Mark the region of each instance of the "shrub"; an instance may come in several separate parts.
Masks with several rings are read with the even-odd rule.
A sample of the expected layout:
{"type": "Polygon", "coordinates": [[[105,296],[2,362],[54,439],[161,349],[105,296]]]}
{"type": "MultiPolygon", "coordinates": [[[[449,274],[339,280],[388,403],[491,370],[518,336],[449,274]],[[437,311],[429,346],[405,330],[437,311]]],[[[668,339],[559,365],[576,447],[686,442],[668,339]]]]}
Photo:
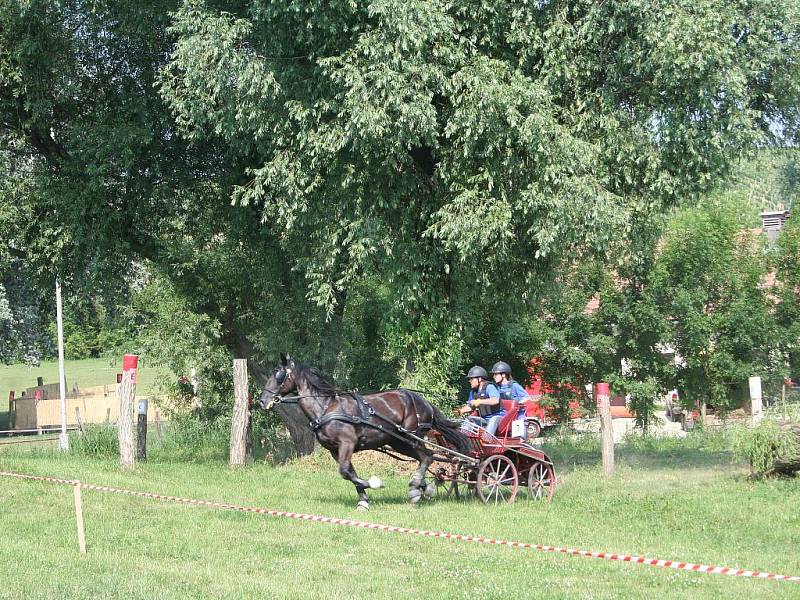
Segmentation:
{"type": "Polygon", "coordinates": [[[152,444],[152,451],[148,454],[152,459],[179,462],[188,462],[227,461],[230,439],[230,419],[220,418],[210,422],[190,417],[178,417],[169,422],[163,439],[158,442],[152,444]]]}
{"type": "Polygon", "coordinates": [[[797,459],[799,451],[797,439],[792,431],[781,427],[771,419],[764,419],[759,425],[752,429],[741,428],[736,433],[734,440],[734,450],[738,456],[748,461],[754,476],[761,477],[773,474],[776,462],[786,462],[797,459]]]}
{"type": "Polygon", "coordinates": [[[75,454],[84,456],[103,457],[112,457],[119,456],[119,443],[116,425],[106,424],[99,424],[97,425],[88,425],[84,434],[72,433],[70,436],[70,451],[75,454]]]}

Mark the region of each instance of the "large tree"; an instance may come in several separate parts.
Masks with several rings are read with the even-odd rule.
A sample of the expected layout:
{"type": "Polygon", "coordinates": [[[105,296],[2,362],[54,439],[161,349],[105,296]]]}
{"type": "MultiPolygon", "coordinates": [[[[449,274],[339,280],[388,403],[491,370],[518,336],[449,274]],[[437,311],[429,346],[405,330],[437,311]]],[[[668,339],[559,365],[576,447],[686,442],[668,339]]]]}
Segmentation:
{"type": "Polygon", "coordinates": [[[672,220],[664,240],[664,245],[650,274],[648,291],[664,317],[671,321],[670,335],[665,339],[683,359],[677,369],[677,382],[687,399],[699,405],[709,402],[724,410],[735,407],[736,391],[752,375],[764,375],[777,344],[772,302],[764,285],[767,269],[763,237],[758,229],[748,229],[753,223],[749,208],[725,196],[706,199],[698,209],[682,211],[672,220]]]}
{"type": "MultiPolygon", "coordinates": [[[[431,384],[451,374],[490,343],[498,351],[512,353],[522,347],[514,320],[535,310],[541,293],[563,256],[606,251],[611,240],[634,236],[638,222],[709,186],[744,148],[798,132],[798,8],[795,2],[647,1],[498,2],[381,0],[160,2],[99,0],[1,0],[0,5],[0,120],[4,153],[31,166],[24,202],[41,235],[25,247],[27,261],[68,278],[90,268],[112,276],[124,271],[123,257],[145,259],[166,275],[192,308],[219,323],[219,341],[233,352],[257,359],[282,347],[301,348],[309,358],[348,378],[358,371],[356,357],[379,356],[376,369],[389,361],[406,381],[431,384]],[[372,352],[341,350],[355,325],[372,352]]],[[[285,414],[297,442],[304,445],[301,419],[285,414]]]]}

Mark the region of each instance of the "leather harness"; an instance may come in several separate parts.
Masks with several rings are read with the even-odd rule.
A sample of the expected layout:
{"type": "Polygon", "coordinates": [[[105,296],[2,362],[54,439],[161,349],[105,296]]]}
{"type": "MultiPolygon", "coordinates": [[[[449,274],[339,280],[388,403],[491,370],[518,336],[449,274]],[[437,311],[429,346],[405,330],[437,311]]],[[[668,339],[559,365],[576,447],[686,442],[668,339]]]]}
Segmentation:
{"type": "MultiPolygon", "coordinates": [[[[333,421],[345,422],[355,426],[364,426],[372,428],[401,441],[415,448],[423,446],[416,438],[422,438],[432,427],[432,423],[419,423],[419,415],[413,395],[410,396],[419,424],[415,432],[411,432],[378,412],[356,391],[349,391],[329,397],[328,401],[323,408],[323,414],[309,422],[309,426],[315,434],[324,426],[333,421]],[[354,415],[341,411],[325,412],[334,398],[338,398],[343,395],[348,395],[355,399],[359,414],[354,415]],[[370,422],[373,416],[390,425],[392,429],[378,423],[370,422]]],[[[294,399],[282,399],[281,402],[298,400],[306,396],[299,396],[294,399]]],[[[359,447],[365,443],[363,436],[359,436],[359,447]]]]}

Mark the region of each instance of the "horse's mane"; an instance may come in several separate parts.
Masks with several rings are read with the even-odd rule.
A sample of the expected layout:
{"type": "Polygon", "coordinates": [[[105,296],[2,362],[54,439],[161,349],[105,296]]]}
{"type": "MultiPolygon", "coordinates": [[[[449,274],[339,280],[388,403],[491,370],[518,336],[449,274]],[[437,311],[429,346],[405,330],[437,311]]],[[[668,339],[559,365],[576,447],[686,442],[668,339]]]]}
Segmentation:
{"type": "Polygon", "coordinates": [[[305,376],[307,383],[318,391],[321,395],[337,395],[343,391],[337,386],[326,376],[316,368],[307,366],[300,363],[295,362],[295,368],[299,370],[305,376]]]}

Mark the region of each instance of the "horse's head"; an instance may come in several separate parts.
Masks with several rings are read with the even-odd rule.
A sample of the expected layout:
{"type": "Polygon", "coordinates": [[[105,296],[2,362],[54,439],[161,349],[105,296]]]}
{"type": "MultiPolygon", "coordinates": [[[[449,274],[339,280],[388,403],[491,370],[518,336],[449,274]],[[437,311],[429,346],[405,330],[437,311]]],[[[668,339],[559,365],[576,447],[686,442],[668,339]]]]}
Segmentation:
{"type": "Polygon", "coordinates": [[[259,405],[264,409],[269,409],[276,398],[296,390],[296,386],[295,371],[296,367],[295,362],[288,354],[281,353],[280,361],[279,365],[274,368],[270,377],[263,387],[263,390],[259,398],[259,405]]]}

